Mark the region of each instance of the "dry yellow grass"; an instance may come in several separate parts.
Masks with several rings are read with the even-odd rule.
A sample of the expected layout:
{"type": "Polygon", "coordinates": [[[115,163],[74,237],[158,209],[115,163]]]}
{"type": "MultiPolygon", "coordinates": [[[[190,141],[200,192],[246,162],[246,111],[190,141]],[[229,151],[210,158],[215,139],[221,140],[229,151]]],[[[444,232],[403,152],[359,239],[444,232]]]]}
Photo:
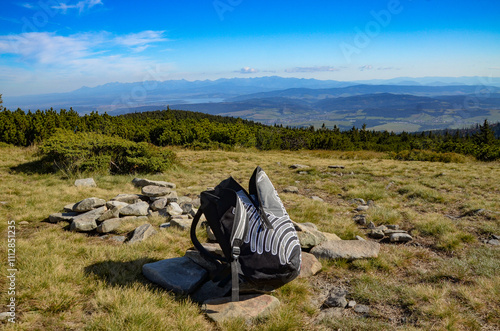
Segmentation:
{"type": "MultiPolygon", "coordinates": [[[[397,224],[414,235],[414,241],[406,245],[383,244],[378,259],[358,261],[324,261],[322,272],[314,278],[319,281],[345,285],[349,288],[348,298],[372,307],[371,318],[366,318],[349,311],[341,319],[312,322],[320,311],[309,302],[318,290],[307,280],[294,281],[276,292],[283,305],[269,317],[256,321],[244,328],[258,330],[387,329],[416,330],[492,330],[500,328],[500,248],[482,243],[493,234],[500,234],[500,190],[497,181],[500,176],[500,163],[449,163],[401,162],[388,159],[382,153],[305,151],[292,152],[244,150],[226,151],[196,151],[176,149],[180,164],[166,174],[146,176],[151,179],[171,181],[178,184],[178,194],[194,196],[231,175],[245,186],[256,164],[264,168],[277,188],[292,218],[299,222],[313,222],[323,231],[332,231],[345,240],[366,233],[352,221],[354,204],[348,203],[351,198],[373,199],[377,207],[368,211],[368,218],[378,224],[397,224]],[[288,185],[298,186],[300,195],[280,193],[288,185]],[[310,165],[305,174],[288,167],[296,163],[310,165]],[[311,201],[310,196],[320,196],[325,202],[311,201]],[[328,165],[343,165],[346,169],[329,169],[328,165]],[[478,209],[486,209],[481,213],[473,213],[478,209]]],[[[188,234],[172,229],[163,232],[138,245],[123,245],[66,230],[66,224],[51,224],[44,221],[48,215],[61,210],[64,205],[92,196],[108,199],[120,193],[139,192],[130,183],[133,176],[95,176],[99,188],[77,188],[72,185],[74,179],[64,179],[56,175],[38,173],[24,164],[34,161],[33,149],[0,147],[0,230],[4,239],[0,248],[1,264],[1,304],[8,303],[7,282],[7,222],[16,220],[16,277],[17,324],[4,323],[5,329],[30,330],[53,329],[124,330],[209,330],[217,328],[204,317],[198,305],[185,298],[175,296],[148,282],[140,272],[144,263],[182,255],[191,245],[188,234]]],[[[237,319],[222,326],[222,330],[240,330],[242,325],[237,319]]],[[[161,218],[151,221],[158,226],[161,218]]]]}

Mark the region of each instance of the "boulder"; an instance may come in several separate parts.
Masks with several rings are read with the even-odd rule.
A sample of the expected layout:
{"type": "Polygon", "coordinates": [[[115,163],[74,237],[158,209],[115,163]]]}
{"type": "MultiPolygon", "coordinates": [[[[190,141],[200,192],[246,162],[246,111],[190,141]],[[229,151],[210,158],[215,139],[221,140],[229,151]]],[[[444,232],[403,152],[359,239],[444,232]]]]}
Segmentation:
{"type": "Polygon", "coordinates": [[[327,240],[327,237],[321,232],[312,228],[307,228],[309,227],[302,226],[301,229],[303,230],[298,230],[297,233],[298,238],[302,249],[306,249],[306,250],[316,246],[327,240]]]}
{"type": "Polygon", "coordinates": [[[182,215],[183,213],[183,209],[175,202],[171,202],[173,203],[169,203],[166,208],[167,213],[171,216],[175,216],[182,215]]]}
{"type": "Polygon", "coordinates": [[[79,215],[80,215],[80,213],[74,212],[64,212],[62,213],[56,213],[49,215],[49,221],[52,223],[56,223],[62,221],[72,222],[75,217],[79,215]]]}
{"type": "Polygon", "coordinates": [[[316,274],[322,269],[322,265],[321,264],[314,255],[311,254],[306,252],[302,252],[302,259],[301,268],[299,276],[299,278],[304,278],[312,276],[316,274]]]}
{"type": "Polygon", "coordinates": [[[148,185],[149,186],[144,186],[141,191],[143,195],[150,197],[162,197],[172,192],[172,189],[167,187],[148,185]]]}
{"type": "Polygon", "coordinates": [[[79,212],[86,212],[106,205],[106,201],[102,199],[94,197],[90,197],[92,198],[87,198],[81,201],[76,203],[73,207],[73,210],[79,212]]]}
{"type": "Polygon", "coordinates": [[[202,306],[208,318],[220,325],[227,319],[242,318],[248,322],[252,319],[259,317],[263,317],[269,314],[280,305],[279,300],[275,297],[268,295],[254,295],[244,295],[240,296],[240,301],[236,302],[231,302],[231,298],[227,297],[214,299],[205,301],[202,306]]]}
{"type": "Polygon", "coordinates": [[[178,294],[189,294],[195,291],[208,277],[208,272],[190,259],[186,257],[180,257],[160,261],[143,265],[142,271],[144,276],[150,281],[159,285],[178,294]]]}
{"type": "Polygon", "coordinates": [[[183,214],[187,215],[191,215],[193,210],[193,206],[192,203],[186,202],[184,202],[179,205],[183,212],[183,214]]]}
{"type": "Polygon", "coordinates": [[[392,242],[408,242],[414,239],[407,233],[391,233],[389,239],[392,242]]]}
{"type": "Polygon", "coordinates": [[[103,206],[98,208],[79,215],[74,218],[69,230],[74,231],[80,231],[84,232],[93,230],[93,229],[97,228],[96,219],[100,217],[106,210],[106,206],[103,206]]]}
{"type": "Polygon", "coordinates": [[[367,224],[366,215],[362,214],[358,214],[354,216],[353,219],[356,223],[363,226],[367,224]]]}
{"type": "Polygon", "coordinates": [[[156,181],[145,179],[139,178],[135,178],[132,180],[132,184],[137,187],[141,188],[147,186],[152,186],[165,187],[173,189],[177,188],[175,187],[177,186],[173,183],[162,181],[156,181]]]}
{"type": "Polygon", "coordinates": [[[165,208],[168,203],[168,200],[165,198],[161,198],[153,201],[150,205],[150,209],[153,211],[157,211],[162,209],[165,208]]]}
{"type": "Polygon", "coordinates": [[[369,207],[368,205],[359,205],[355,210],[359,212],[362,211],[366,211],[370,208],[369,207]]]}
{"type": "Polygon", "coordinates": [[[123,207],[114,207],[110,209],[109,209],[102,214],[102,215],[96,220],[101,222],[103,221],[114,218],[118,218],[119,216],[119,210],[123,207]]]}
{"type": "Polygon", "coordinates": [[[341,289],[335,289],[331,291],[329,295],[323,303],[322,307],[325,308],[332,308],[336,307],[345,308],[348,304],[346,297],[347,292],[345,290],[341,289]]]}
{"type": "Polygon", "coordinates": [[[370,237],[374,239],[381,239],[385,237],[385,235],[383,231],[376,229],[372,229],[370,233],[369,234],[370,237]]]}
{"type": "Polygon", "coordinates": [[[75,211],[74,208],[76,205],[76,203],[72,203],[72,204],[65,205],[64,207],[64,211],[66,212],[70,212],[75,211]]]}
{"type": "Polygon", "coordinates": [[[140,242],[148,238],[157,233],[157,232],[151,224],[147,223],[142,225],[135,229],[133,233],[131,238],[128,243],[131,244],[138,242],[140,242]]]}
{"type": "Polygon", "coordinates": [[[110,218],[112,219],[108,219],[101,223],[97,228],[97,232],[102,233],[108,233],[113,231],[119,227],[122,223],[122,219],[118,218],[110,218]]]}
{"type": "Polygon", "coordinates": [[[342,240],[338,241],[326,241],[311,249],[310,253],[319,258],[331,259],[342,258],[350,260],[364,258],[376,258],[380,249],[380,244],[376,242],[356,240],[342,240]]]}
{"type": "Polygon", "coordinates": [[[84,179],[79,179],[75,180],[74,185],[74,186],[79,187],[97,187],[96,183],[93,178],[86,178],[84,179]]]}
{"type": "Polygon", "coordinates": [[[125,216],[147,216],[148,214],[149,204],[143,201],[135,203],[134,203],[120,209],[119,211],[120,215],[125,216]]]}

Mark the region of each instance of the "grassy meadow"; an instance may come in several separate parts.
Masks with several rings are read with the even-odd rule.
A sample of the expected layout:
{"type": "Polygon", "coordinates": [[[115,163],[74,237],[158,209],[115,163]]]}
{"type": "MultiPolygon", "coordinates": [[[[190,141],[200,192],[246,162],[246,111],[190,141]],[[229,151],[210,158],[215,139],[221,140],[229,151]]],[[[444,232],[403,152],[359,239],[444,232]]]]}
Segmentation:
{"type": "MultiPolygon", "coordinates": [[[[263,152],[252,149],[228,151],[201,151],[174,149],[179,164],[163,174],[140,176],[177,183],[178,194],[193,197],[231,175],[246,187],[255,166],[260,165],[273,182],[294,221],[315,223],[321,231],[333,232],[347,241],[358,235],[366,237],[366,231],[352,220],[354,205],[348,201],[356,197],[375,201],[375,207],[368,210],[368,220],[377,224],[397,224],[412,235],[414,240],[405,244],[382,243],[378,259],[322,261],[322,271],[312,278],[295,280],[273,293],[281,302],[281,307],[269,316],[245,325],[239,320],[229,321],[220,328],[206,318],[198,305],[187,298],[174,295],[147,281],[141,274],[142,264],[183,255],[191,245],[188,233],[173,229],[162,231],[142,243],[131,245],[122,244],[94,235],[70,232],[66,223],[50,224],[47,220],[49,214],[61,211],[65,205],[93,196],[108,200],[120,193],[140,193],[131,183],[134,175],[94,175],[98,188],[78,188],[73,186],[74,178],[37,172],[35,149],[5,146],[0,146],[0,230],[1,234],[0,312],[7,311],[8,295],[7,237],[8,221],[16,220],[16,323],[1,322],[6,330],[338,330],[500,330],[500,248],[483,242],[495,234],[500,236],[500,162],[485,163],[468,160],[462,163],[418,162],[396,161],[376,152],[278,151],[263,152]],[[339,318],[321,318],[319,308],[313,304],[322,283],[348,288],[347,299],[370,306],[370,316],[363,316],[347,308],[339,318]],[[294,163],[311,166],[305,174],[288,167],[294,163]],[[300,194],[282,193],[282,189],[290,185],[298,186],[300,194]],[[346,169],[329,169],[328,165],[343,165],[346,169]],[[310,196],[320,196],[325,202],[313,201],[310,196]]],[[[118,232],[127,233],[140,224],[128,224],[118,232]]],[[[152,224],[160,225],[163,219],[150,219],[152,224]]]]}

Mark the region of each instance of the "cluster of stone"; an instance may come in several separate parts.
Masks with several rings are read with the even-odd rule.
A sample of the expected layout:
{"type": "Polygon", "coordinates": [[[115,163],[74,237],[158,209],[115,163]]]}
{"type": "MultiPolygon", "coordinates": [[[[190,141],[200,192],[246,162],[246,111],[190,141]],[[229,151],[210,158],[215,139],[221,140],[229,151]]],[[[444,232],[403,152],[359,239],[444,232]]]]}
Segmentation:
{"type": "Polygon", "coordinates": [[[359,225],[365,227],[367,234],[370,238],[382,241],[383,240],[387,240],[394,243],[402,243],[411,241],[413,239],[410,234],[406,231],[399,228],[399,225],[393,224],[389,224],[377,226],[372,222],[368,222],[367,215],[362,213],[375,205],[373,201],[370,200],[367,202],[360,198],[356,198],[349,201],[351,203],[358,204],[354,211],[359,213],[353,216],[353,220],[359,225]]]}
{"type": "MultiPolygon", "coordinates": [[[[164,217],[169,223],[161,224],[160,229],[171,225],[184,229],[189,228],[199,203],[199,199],[192,199],[188,197],[178,197],[175,184],[162,181],[153,181],[146,179],[136,178],[132,180],[133,185],[141,189],[141,194],[120,194],[108,201],[95,197],[90,197],[64,207],[64,212],[51,214],[48,221],[55,223],[62,221],[70,222],[70,231],[86,232],[95,231],[104,235],[113,232],[125,223],[138,220],[148,222],[149,218],[157,216],[164,217]]],[[[133,231],[128,243],[140,242],[157,232],[151,224],[147,223],[140,226],[133,231]]],[[[76,187],[83,182],[92,183],[87,186],[95,186],[95,182],[86,179],[75,182],[76,187]]],[[[112,238],[117,241],[126,241],[126,236],[118,236],[112,238]]]]}

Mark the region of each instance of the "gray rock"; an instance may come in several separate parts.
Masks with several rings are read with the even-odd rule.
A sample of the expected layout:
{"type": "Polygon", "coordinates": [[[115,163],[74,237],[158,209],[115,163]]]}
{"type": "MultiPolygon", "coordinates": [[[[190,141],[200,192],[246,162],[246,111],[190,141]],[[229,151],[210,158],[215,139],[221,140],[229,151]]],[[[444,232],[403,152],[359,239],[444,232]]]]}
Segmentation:
{"type": "Polygon", "coordinates": [[[64,211],[67,212],[71,212],[76,210],[72,209],[76,206],[76,203],[72,203],[72,204],[65,205],[64,207],[64,211]]]}
{"type": "Polygon", "coordinates": [[[192,203],[186,202],[184,202],[179,205],[185,215],[190,215],[193,210],[193,206],[192,203]]]}
{"type": "Polygon", "coordinates": [[[93,178],[86,178],[84,179],[79,179],[75,180],[74,185],[74,186],[79,187],[97,187],[97,186],[93,178]]]}
{"type": "Polygon", "coordinates": [[[133,233],[131,238],[128,243],[131,244],[143,241],[148,238],[157,233],[157,232],[151,224],[147,223],[140,226],[135,229],[133,233]]]}
{"type": "Polygon", "coordinates": [[[150,197],[162,197],[172,192],[172,189],[167,187],[156,186],[152,185],[147,185],[149,186],[144,186],[141,191],[143,195],[150,197]]]}
{"type": "Polygon", "coordinates": [[[500,240],[494,239],[490,239],[487,243],[491,245],[498,246],[500,245],[500,240]]]}
{"type": "Polygon", "coordinates": [[[113,231],[120,227],[120,226],[122,223],[122,219],[118,218],[112,218],[104,221],[97,227],[97,232],[102,233],[108,233],[113,231]]]}
{"type": "Polygon", "coordinates": [[[191,295],[192,300],[199,303],[202,303],[208,300],[224,297],[224,296],[228,295],[231,290],[231,282],[227,282],[224,286],[220,287],[219,284],[210,280],[205,283],[193,293],[191,295]]]}
{"type": "Polygon", "coordinates": [[[365,241],[367,240],[362,237],[358,235],[357,234],[355,238],[358,240],[365,241]]]}
{"type": "Polygon", "coordinates": [[[394,230],[386,228],[386,229],[383,230],[384,234],[390,236],[391,234],[400,233],[407,233],[407,231],[401,230],[397,229],[399,230],[394,230]]]}
{"type": "Polygon", "coordinates": [[[145,202],[142,201],[137,203],[131,204],[120,209],[119,211],[120,215],[125,216],[147,216],[148,214],[149,204],[145,202]]]}
{"type": "Polygon", "coordinates": [[[397,230],[399,229],[399,225],[395,224],[387,224],[386,227],[391,230],[397,230]]]}
{"type": "Polygon", "coordinates": [[[346,296],[347,292],[345,290],[339,289],[335,289],[331,291],[329,295],[323,303],[322,307],[325,308],[332,308],[337,307],[344,308],[346,307],[348,303],[345,296],[346,296]]]}
{"type": "Polygon", "coordinates": [[[303,227],[303,231],[297,231],[297,235],[302,249],[306,249],[306,250],[314,247],[326,241],[327,239],[325,235],[321,232],[317,230],[315,230],[311,228],[303,227]]]}
{"type": "Polygon", "coordinates": [[[141,188],[147,186],[152,186],[165,187],[173,189],[177,188],[175,187],[177,186],[173,183],[162,181],[156,181],[145,179],[139,178],[135,178],[132,180],[132,184],[137,187],[141,188]]]}
{"type": "Polygon", "coordinates": [[[326,241],[311,249],[310,253],[314,255],[318,258],[332,259],[343,258],[350,260],[364,258],[376,258],[380,249],[380,244],[371,241],[349,240],[340,240],[338,241],[326,241]]]}
{"type": "Polygon", "coordinates": [[[168,202],[169,201],[165,198],[159,198],[161,199],[157,199],[153,202],[150,205],[151,210],[156,211],[163,209],[167,206],[168,202]]]}
{"type": "Polygon", "coordinates": [[[213,232],[210,227],[211,226],[207,226],[206,229],[208,240],[212,241],[216,241],[216,238],[213,232]]]}
{"type": "Polygon", "coordinates": [[[118,194],[117,196],[111,199],[111,201],[115,201],[124,202],[130,204],[136,203],[136,202],[140,201],[142,196],[137,194],[118,194]]]}
{"type": "Polygon", "coordinates": [[[191,203],[191,204],[193,203],[193,199],[189,198],[191,197],[184,196],[180,196],[176,202],[180,205],[182,205],[184,203],[191,203]]]}
{"type": "Polygon", "coordinates": [[[370,237],[374,239],[381,239],[385,237],[385,235],[383,231],[376,229],[372,229],[370,233],[369,234],[370,237]]]}
{"type": "Polygon", "coordinates": [[[21,225],[29,225],[29,222],[27,221],[22,221],[17,224],[21,225]]]}
{"type": "Polygon", "coordinates": [[[274,310],[279,307],[280,303],[277,298],[269,295],[241,295],[239,302],[232,302],[230,297],[219,298],[205,301],[202,307],[207,315],[207,317],[215,322],[220,326],[225,321],[229,319],[241,318],[249,322],[253,319],[260,317],[264,317],[270,314],[274,310]]]}
{"type": "Polygon", "coordinates": [[[293,222],[294,226],[297,232],[298,231],[304,231],[308,229],[318,230],[316,224],[310,222],[306,222],[302,223],[293,222]]]}
{"type": "Polygon", "coordinates": [[[192,202],[194,208],[199,208],[201,206],[201,202],[200,198],[195,198],[197,199],[193,199],[192,202]]]}
{"type": "Polygon", "coordinates": [[[373,222],[369,222],[367,226],[368,229],[372,229],[376,228],[375,224],[373,222]]]}
{"type": "Polygon", "coordinates": [[[407,242],[413,240],[413,238],[407,233],[392,233],[389,238],[390,241],[393,242],[407,242]]]}
{"type": "Polygon", "coordinates": [[[98,208],[79,215],[74,218],[69,230],[74,231],[78,231],[85,232],[93,230],[97,228],[96,219],[100,217],[106,210],[106,206],[103,206],[98,208]]]}
{"type": "Polygon", "coordinates": [[[317,196],[311,196],[311,199],[314,201],[323,202],[325,201],[321,198],[317,196]]]}
{"type": "Polygon", "coordinates": [[[175,216],[182,215],[183,213],[183,209],[175,202],[171,202],[173,203],[169,203],[166,208],[167,213],[171,216],[175,216]]]}
{"type": "Polygon", "coordinates": [[[124,236],[114,236],[109,239],[119,243],[123,243],[126,239],[126,237],[124,236]]]}
{"type": "Polygon", "coordinates": [[[304,278],[312,276],[318,273],[322,269],[322,265],[314,255],[306,252],[302,252],[301,255],[301,260],[302,260],[299,278],[304,278]]]}
{"type": "Polygon", "coordinates": [[[365,314],[369,314],[370,310],[369,306],[363,305],[357,305],[354,307],[354,311],[358,313],[365,314]]]}
{"type": "Polygon", "coordinates": [[[332,165],[328,166],[328,168],[333,169],[344,169],[345,167],[346,166],[338,165],[332,165]]]}
{"type": "Polygon", "coordinates": [[[370,208],[369,207],[368,205],[359,205],[355,210],[359,212],[362,211],[366,211],[370,208]]]}
{"type": "Polygon", "coordinates": [[[298,164],[294,164],[289,167],[292,169],[305,169],[310,167],[307,165],[298,164]]]}
{"type": "Polygon", "coordinates": [[[347,305],[347,308],[354,308],[356,305],[356,301],[352,300],[350,300],[347,305]]]}
{"type": "Polygon", "coordinates": [[[111,209],[109,209],[102,214],[97,220],[97,221],[101,222],[106,220],[114,218],[118,218],[120,214],[119,215],[119,210],[123,207],[114,207],[111,209]]]}
{"type": "Polygon", "coordinates": [[[294,186],[288,186],[283,189],[283,192],[288,193],[298,194],[299,192],[299,191],[298,187],[294,186]]]}
{"type": "Polygon", "coordinates": [[[358,214],[354,216],[353,219],[356,223],[363,226],[367,224],[366,215],[362,214],[358,214]]]}
{"type": "Polygon", "coordinates": [[[80,213],[74,212],[64,212],[62,213],[56,213],[49,215],[49,221],[52,223],[56,223],[61,221],[72,222],[75,217],[79,215],[80,215],[80,213]]]}
{"type": "Polygon", "coordinates": [[[143,265],[142,271],[144,276],[150,281],[176,293],[181,294],[189,294],[195,291],[208,277],[208,272],[190,259],[186,257],[180,257],[160,261],[143,265]]]}
{"type": "Polygon", "coordinates": [[[73,207],[73,210],[79,212],[86,212],[106,205],[106,201],[102,199],[94,197],[90,197],[92,198],[87,198],[81,201],[76,203],[73,207]]]}
{"type": "Polygon", "coordinates": [[[187,215],[183,215],[179,216],[175,216],[170,219],[170,223],[172,227],[175,227],[184,231],[189,231],[191,227],[192,221],[192,220],[188,218],[187,219],[187,215]],[[186,217],[182,217],[182,216],[186,216],[186,217]]]}
{"type": "Polygon", "coordinates": [[[112,209],[115,208],[113,207],[122,208],[128,205],[129,203],[118,201],[109,201],[107,203],[106,201],[106,206],[108,209],[112,209]]]}

